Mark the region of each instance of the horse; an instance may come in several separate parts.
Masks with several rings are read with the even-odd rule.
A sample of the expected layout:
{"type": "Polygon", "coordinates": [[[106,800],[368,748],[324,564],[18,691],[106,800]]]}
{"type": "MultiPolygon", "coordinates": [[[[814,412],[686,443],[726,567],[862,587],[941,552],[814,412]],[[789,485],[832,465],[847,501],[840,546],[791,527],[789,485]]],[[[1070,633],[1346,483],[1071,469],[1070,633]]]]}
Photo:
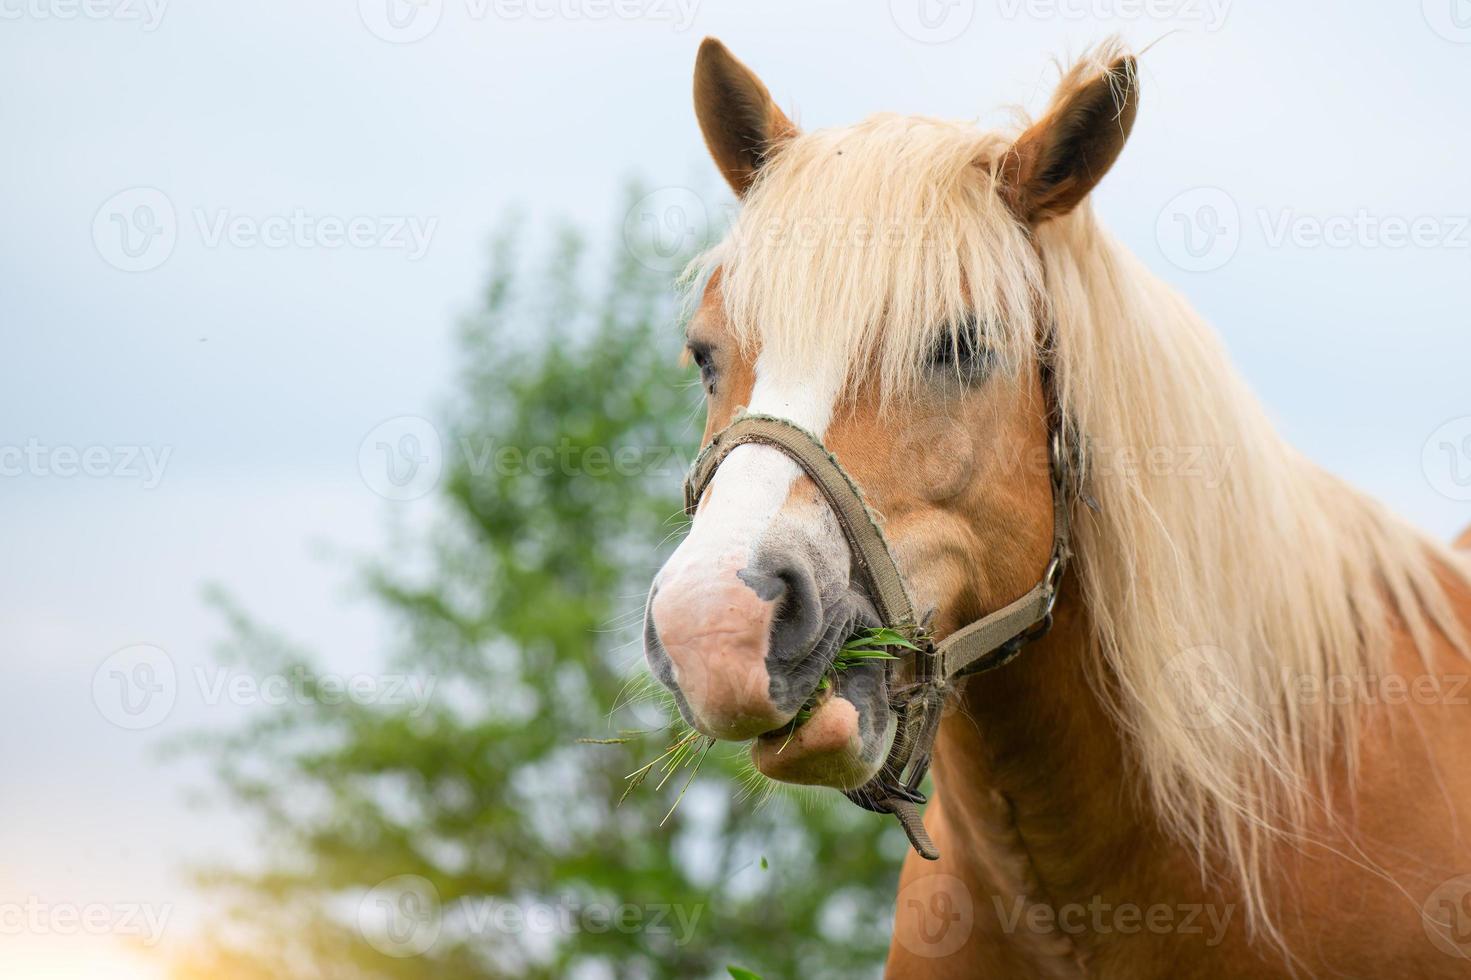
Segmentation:
{"type": "MultiPolygon", "coordinates": [[[[887,974],[897,978],[1467,977],[1471,962],[1471,795],[1468,620],[1471,616],[1471,537],[1441,544],[1301,456],[1279,435],[1202,317],[1097,223],[1088,196],[1122,153],[1140,105],[1138,58],[1108,40],[1065,69],[1045,113],[1006,132],[927,118],[878,115],[850,127],[804,132],[776,105],[764,83],[717,40],[705,39],[696,58],[693,101],[705,144],[740,206],[725,236],[690,265],[686,341],[707,401],[706,444],[741,417],[774,417],[819,443],[847,476],[888,546],[923,634],[938,641],[1033,589],[1053,550],[1055,506],[1072,522],[1066,565],[1048,618],[1003,667],[945,685],[924,824],[939,860],[911,852],[901,870],[887,974]],[[1077,487],[1057,489],[1054,437],[1077,462],[1077,487]]],[[[714,739],[749,741],[755,768],[773,781],[854,791],[879,775],[896,732],[886,663],[833,668],[854,631],[885,626],[833,502],[786,450],[755,442],[731,449],[695,495],[691,527],[651,583],[643,626],[646,661],[691,726],[714,739]]]]}

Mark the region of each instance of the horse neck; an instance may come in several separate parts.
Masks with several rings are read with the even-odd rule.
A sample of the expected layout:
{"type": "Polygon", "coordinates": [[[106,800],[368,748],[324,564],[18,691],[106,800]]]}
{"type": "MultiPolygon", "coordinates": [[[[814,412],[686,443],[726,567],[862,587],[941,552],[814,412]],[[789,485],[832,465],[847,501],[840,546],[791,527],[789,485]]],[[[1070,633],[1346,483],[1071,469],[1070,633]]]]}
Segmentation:
{"type": "Polygon", "coordinates": [[[1143,793],[1134,790],[1123,735],[1104,705],[1090,676],[1087,612],[1076,597],[1076,581],[1065,581],[1053,629],[1004,669],[967,680],[959,695],[959,707],[944,719],[936,749],[934,780],[942,814],[941,851],[950,848],[974,880],[1006,898],[1015,895],[1062,905],[1117,893],[1123,888],[1169,890],[1166,881],[1183,886],[1192,877],[1186,864],[1163,855],[1180,855],[1179,848],[1166,846],[1143,793]]]}

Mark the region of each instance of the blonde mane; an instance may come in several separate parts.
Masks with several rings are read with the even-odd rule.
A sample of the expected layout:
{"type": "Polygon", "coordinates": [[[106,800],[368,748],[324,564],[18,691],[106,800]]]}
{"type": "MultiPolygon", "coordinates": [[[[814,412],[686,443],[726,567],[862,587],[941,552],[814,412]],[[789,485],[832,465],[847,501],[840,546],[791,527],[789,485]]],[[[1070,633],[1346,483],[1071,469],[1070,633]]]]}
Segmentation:
{"type": "MultiPolygon", "coordinates": [[[[1208,327],[1185,301],[1097,226],[1087,203],[1028,234],[997,191],[1010,136],[931,119],[877,116],[855,126],[796,136],[760,172],[728,237],[692,265],[692,278],[721,270],[720,288],[729,324],[742,340],[799,367],[846,355],[853,384],[878,384],[888,400],[916,386],[924,354],[940,332],[974,315],[990,348],[1013,366],[1051,360],[1062,411],[1086,443],[1097,510],[1075,507],[1075,568],[1092,625],[1100,684],[1131,745],[1144,788],[1168,828],[1196,849],[1203,867],[1235,874],[1254,925],[1277,935],[1266,912],[1267,848],[1329,818],[1340,766],[1355,774],[1362,706],[1291,697],[1292,682],[1364,677],[1386,670],[1394,628],[1403,627],[1424,655],[1439,632],[1467,651],[1437,571],[1466,575],[1457,557],[1302,457],[1281,438],[1208,327]],[[1193,453],[1226,462],[1209,480],[1182,470],[1193,453]]],[[[1106,47],[1065,73],[1062,88],[1078,85],[1119,53],[1106,47]]]]}

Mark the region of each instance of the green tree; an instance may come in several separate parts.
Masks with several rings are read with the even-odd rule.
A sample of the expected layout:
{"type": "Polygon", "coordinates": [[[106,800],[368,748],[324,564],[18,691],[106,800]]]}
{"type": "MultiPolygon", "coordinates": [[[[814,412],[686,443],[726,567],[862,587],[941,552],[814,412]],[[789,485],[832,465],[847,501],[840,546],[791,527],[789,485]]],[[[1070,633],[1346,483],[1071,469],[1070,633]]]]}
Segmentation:
{"type": "Polygon", "coordinates": [[[572,231],[561,232],[538,269],[519,262],[526,237],[513,226],[498,236],[480,305],[459,332],[462,375],[441,424],[446,448],[441,514],[430,533],[412,542],[414,575],[398,553],[363,569],[370,594],[402,629],[391,668],[435,683],[426,711],[404,705],[339,703],[319,689],[316,659],[218,596],[231,636],[220,655],[260,674],[303,676],[311,697],[190,742],[212,758],[226,804],[251,815],[260,829],[261,855],[250,869],[210,869],[199,876],[225,910],[177,972],[180,977],[691,977],[724,976],[731,963],[773,978],[876,974],[885,950],[902,839],[887,822],[828,794],[797,795],[763,786],[738,747],[715,746],[670,816],[691,766],[656,789],[653,776],[619,802],[627,775],[665,750],[667,706],[629,696],[648,684],[640,655],[641,597],[655,568],[684,526],[678,503],[681,470],[698,443],[697,389],[679,358],[678,310],[669,279],[623,245],[590,251],[572,231]],[[623,743],[585,744],[626,729],[656,729],[623,743]]]}

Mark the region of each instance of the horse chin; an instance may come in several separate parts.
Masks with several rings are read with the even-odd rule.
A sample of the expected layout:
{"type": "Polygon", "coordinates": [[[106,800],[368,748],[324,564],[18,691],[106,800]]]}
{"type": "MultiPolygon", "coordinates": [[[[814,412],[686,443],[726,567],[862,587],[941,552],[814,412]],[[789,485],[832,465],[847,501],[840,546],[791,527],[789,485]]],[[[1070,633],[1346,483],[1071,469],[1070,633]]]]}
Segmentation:
{"type": "Polygon", "coordinates": [[[854,790],[875,776],[886,758],[894,733],[894,720],[888,707],[884,674],[879,664],[844,673],[836,678],[830,691],[819,697],[806,720],[760,736],[752,743],[751,756],[759,772],[781,782],[854,790]]]}

